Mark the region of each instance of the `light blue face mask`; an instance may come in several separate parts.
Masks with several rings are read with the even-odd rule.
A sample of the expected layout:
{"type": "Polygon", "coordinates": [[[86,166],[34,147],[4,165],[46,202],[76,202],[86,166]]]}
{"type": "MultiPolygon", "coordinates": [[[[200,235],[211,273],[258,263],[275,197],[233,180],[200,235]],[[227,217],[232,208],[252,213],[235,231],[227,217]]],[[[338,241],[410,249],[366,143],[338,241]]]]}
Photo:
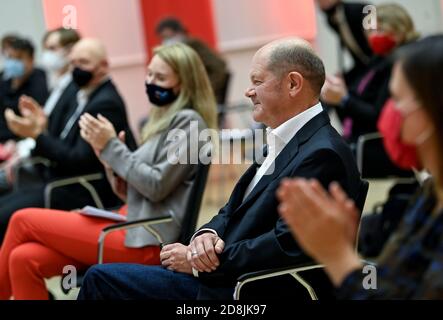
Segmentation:
{"type": "Polygon", "coordinates": [[[3,78],[4,80],[20,78],[21,77],[25,74],[25,67],[24,63],[20,60],[18,59],[8,58],[4,60],[3,71],[3,78]]]}

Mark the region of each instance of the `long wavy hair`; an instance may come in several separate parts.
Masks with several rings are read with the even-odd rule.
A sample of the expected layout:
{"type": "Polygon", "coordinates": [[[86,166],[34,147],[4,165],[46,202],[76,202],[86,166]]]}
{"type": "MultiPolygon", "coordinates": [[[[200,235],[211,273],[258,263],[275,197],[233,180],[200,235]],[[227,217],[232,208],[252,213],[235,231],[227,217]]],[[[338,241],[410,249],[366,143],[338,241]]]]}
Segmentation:
{"type": "Polygon", "coordinates": [[[143,142],[162,131],[168,128],[175,115],[181,110],[185,108],[191,108],[198,112],[206,123],[209,128],[216,129],[217,125],[217,113],[215,97],[205,68],[199,56],[193,49],[183,43],[171,44],[173,45],[160,46],[154,49],[154,55],[156,55],[169,65],[178,76],[181,87],[178,97],[168,108],[161,108],[154,106],[150,113],[148,122],[142,130],[141,135],[143,142]]]}

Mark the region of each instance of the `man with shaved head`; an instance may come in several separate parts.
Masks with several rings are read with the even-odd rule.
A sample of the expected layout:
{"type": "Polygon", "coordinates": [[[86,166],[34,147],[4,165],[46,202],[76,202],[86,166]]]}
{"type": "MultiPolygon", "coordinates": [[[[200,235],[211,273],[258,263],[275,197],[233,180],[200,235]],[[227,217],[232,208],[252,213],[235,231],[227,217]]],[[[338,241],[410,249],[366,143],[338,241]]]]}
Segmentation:
{"type": "MultiPolygon", "coordinates": [[[[160,255],[163,266],[158,267],[122,264],[98,265],[88,271],[79,296],[82,299],[232,299],[235,284],[239,275],[265,269],[285,267],[310,261],[309,257],[302,252],[277,211],[278,203],[275,193],[282,179],[290,177],[316,178],[325,186],[336,180],[355,199],[361,183],[356,165],[350,149],[330,124],[328,116],[319,102],[320,91],[325,79],[324,65],[307,42],[299,39],[283,39],[264,46],[254,55],[250,76],[251,84],[245,94],[253,103],[253,119],[267,126],[267,137],[268,147],[262,164],[253,164],[239,180],[228,202],[210,222],[200,228],[188,243],[165,246],[160,255]]],[[[265,290],[262,297],[271,298],[281,297],[289,285],[285,284],[272,290],[265,290]]]]}
{"type": "MultiPolygon", "coordinates": [[[[114,194],[105,176],[103,167],[89,144],[81,138],[78,120],[83,113],[88,113],[95,117],[100,114],[111,122],[117,131],[125,130],[127,139],[133,147],[134,141],[128,125],[125,104],[109,76],[109,65],[105,47],[98,39],[84,39],[77,42],[72,49],[70,56],[70,66],[72,74],[72,81],[66,88],[49,117],[45,113],[42,107],[29,97],[22,97],[19,106],[23,117],[10,112],[5,114],[11,130],[22,138],[31,138],[35,140],[35,147],[32,152],[33,157],[47,158],[50,162],[50,166],[36,165],[28,165],[16,179],[21,178],[22,182],[10,193],[0,197],[0,242],[2,241],[9,220],[15,211],[29,207],[45,207],[44,190],[46,185],[55,180],[96,173],[102,173],[102,178],[91,182],[97,191],[104,207],[113,207],[121,203],[114,194]]],[[[66,210],[80,208],[88,204],[95,205],[90,192],[79,183],[65,187],[57,188],[52,192],[49,207],[66,210]]]]}

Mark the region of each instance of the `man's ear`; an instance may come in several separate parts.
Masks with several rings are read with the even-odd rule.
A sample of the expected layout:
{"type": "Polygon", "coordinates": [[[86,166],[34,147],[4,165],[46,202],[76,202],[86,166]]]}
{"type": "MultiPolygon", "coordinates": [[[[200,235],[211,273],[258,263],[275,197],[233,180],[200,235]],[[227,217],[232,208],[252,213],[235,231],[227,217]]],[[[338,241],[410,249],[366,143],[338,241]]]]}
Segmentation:
{"type": "Polygon", "coordinates": [[[294,71],[289,73],[287,77],[288,81],[288,85],[289,93],[291,97],[295,97],[302,89],[304,84],[304,79],[302,75],[298,72],[294,71]]]}
{"type": "Polygon", "coordinates": [[[106,59],[102,59],[104,60],[100,61],[98,65],[100,70],[100,76],[106,74],[109,68],[109,63],[106,59]]]}

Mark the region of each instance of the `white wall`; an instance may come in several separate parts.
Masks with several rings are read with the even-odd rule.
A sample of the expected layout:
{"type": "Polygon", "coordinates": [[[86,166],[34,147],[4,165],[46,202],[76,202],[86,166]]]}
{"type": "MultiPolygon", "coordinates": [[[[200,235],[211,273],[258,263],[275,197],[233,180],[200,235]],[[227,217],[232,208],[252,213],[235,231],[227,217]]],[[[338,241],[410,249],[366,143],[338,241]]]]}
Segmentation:
{"type": "Polygon", "coordinates": [[[32,40],[37,50],[37,57],[40,55],[41,40],[45,32],[45,26],[41,1],[31,0],[16,0],[14,1],[0,1],[0,38],[9,33],[17,33],[22,36],[32,40]]]}
{"type": "MultiPolygon", "coordinates": [[[[229,98],[230,102],[236,104],[248,101],[243,97],[243,93],[248,84],[248,75],[250,63],[254,53],[260,46],[257,41],[255,44],[247,39],[246,44],[250,43],[250,46],[244,46],[239,49],[232,48],[221,45],[222,52],[227,61],[234,73],[234,77],[230,92],[229,98]]],[[[423,1],[411,0],[391,0],[388,2],[395,2],[404,6],[412,16],[416,24],[417,29],[425,35],[428,34],[443,31],[442,12],[443,14],[443,0],[427,0],[423,1]]],[[[326,69],[328,73],[334,73],[338,71],[338,42],[336,36],[332,33],[327,25],[323,14],[317,9],[317,37],[313,43],[325,63],[326,69]]],[[[223,0],[214,0],[214,7],[219,37],[222,42],[226,38],[225,34],[232,30],[232,19],[227,19],[226,13],[226,7],[230,5],[229,1],[223,0]]],[[[255,2],[258,4],[248,13],[256,16],[256,20],[260,21],[262,14],[260,7],[260,2],[255,2]]],[[[386,2],[386,0],[375,0],[371,2],[375,4],[386,2]]],[[[294,19],[296,19],[296,11],[289,7],[294,13],[294,19]]],[[[358,0],[352,0],[351,1],[358,2],[358,0]]],[[[243,0],[235,0],[239,2],[243,0]]]]}
{"type": "MultiPolygon", "coordinates": [[[[410,0],[370,0],[368,1],[376,5],[384,3],[398,3],[404,7],[412,17],[416,28],[421,34],[423,36],[443,31],[442,8],[439,0],[426,0],[422,1],[410,0]]],[[[329,48],[338,48],[339,45],[336,37],[329,29],[323,14],[321,14],[320,10],[317,10],[318,20],[318,27],[319,31],[316,43],[320,53],[325,62],[326,69],[328,73],[333,73],[338,72],[338,54],[337,50],[332,50],[329,48]]],[[[345,50],[345,65],[350,65],[351,61],[349,54],[345,50]]],[[[345,0],[349,2],[361,2],[361,0],[345,0]]]]}
{"type": "Polygon", "coordinates": [[[303,35],[312,39],[315,32],[305,26],[304,20],[309,13],[313,16],[313,12],[309,12],[310,4],[303,6],[303,10],[308,12],[300,12],[300,2],[310,2],[303,0],[298,1],[290,0],[213,0],[214,15],[220,51],[227,61],[232,74],[232,78],[229,90],[228,101],[235,104],[242,103],[248,103],[248,99],[244,98],[243,94],[249,83],[249,68],[252,57],[256,50],[267,42],[286,36],[303,35]]]}
{"type": "MultiPolygon", "coordinates": [[[[136,128],[139,118],[148,113],[148,104],[144,92],[143,84],[145,72],[145,52],[139,0],[50,0],[78,6],[79,25],[80,31],[84,26],[87,35],[93,35],[101,38],[107,46],[111,60],[112,75],[127,103],[132,127],[136,128]]],[[[249,101],[242,95],[249,84],[248,74],[251,60],[254,53],[262,44],[273,39],[291,34],[294,28],[300,28],[297,24],[297,1],[291,0],[213,0],[214,14],[219,41],[219,46],[233,73],[233,78],[230,88],[229,101],[235,104],[249,101]]],[[[41,0],[16,0],[14,1],[0,1],[0,36],[7,32],[19,30],[21,34],[32,39],[38,49],[45,29],[41,0]]],[[[426,34],[442,31],[443,0],[394,0],[406,7],[413,17],[419,30],[426,34]]],[[[313,42],[324,61],[328,73],[337,72],[337,52],[338,44],[335,36],[326,25],[324,17],[317,9],[316,17],[317,37],[313,42]]],[[[377,4],[385,0],[373,0],[377,4]]]]}

